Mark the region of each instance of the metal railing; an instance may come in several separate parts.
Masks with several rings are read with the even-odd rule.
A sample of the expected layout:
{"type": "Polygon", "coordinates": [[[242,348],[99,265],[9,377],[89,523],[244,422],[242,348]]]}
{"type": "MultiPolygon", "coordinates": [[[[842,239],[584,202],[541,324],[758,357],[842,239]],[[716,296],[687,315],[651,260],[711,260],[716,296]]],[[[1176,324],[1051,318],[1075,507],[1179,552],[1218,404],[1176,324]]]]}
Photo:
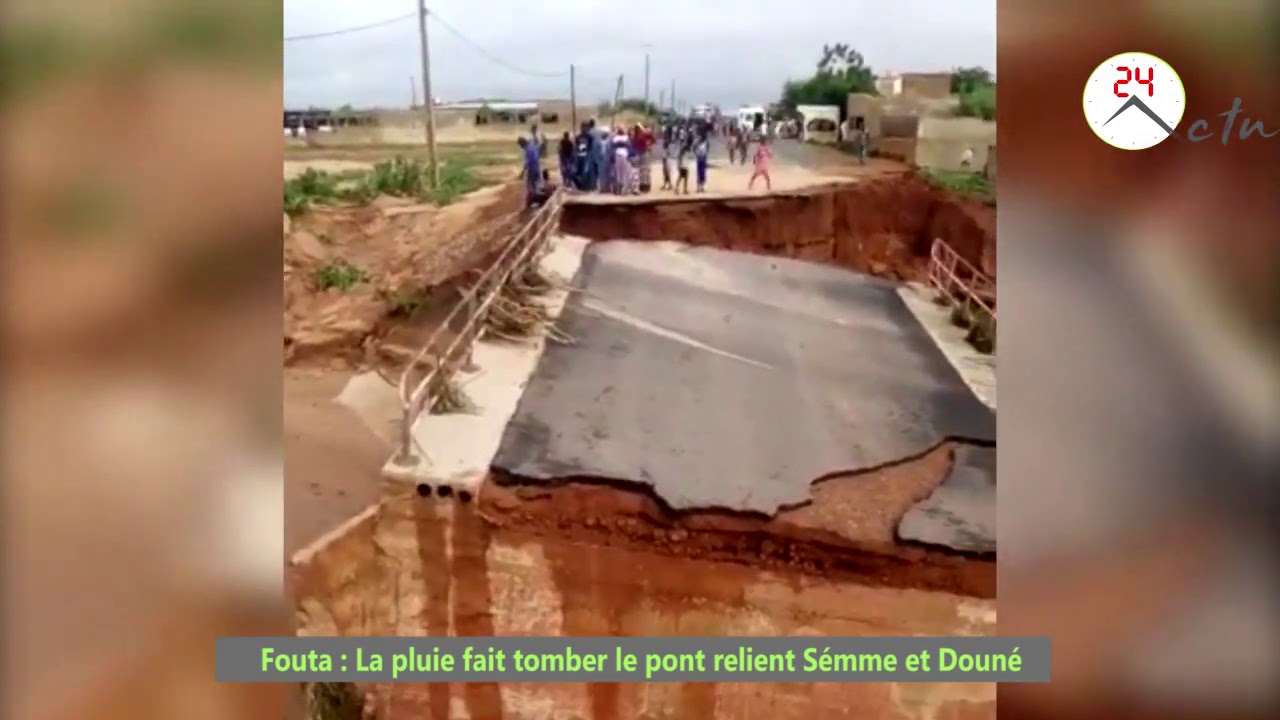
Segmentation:
{"type": "Polygon", "coordinates": [[[396,462],[407,463],[413,456],[412,426],[422,412],[433,404],[452,370],[456,355],[470,356],[470,345],[479,337],[485,313],[509,279],[524,272],[531,262],[536,262],[546,246],[549,233],[556,225],[564,202],[563,192],[558,190],[502,245],[496,257],[464,292],[441,323],[433,331],[406,367],[399,378],[398,389],[402,412],[402,423],[396,462]],[[412,378],[429,354],[430,364],[425,374],[416,384],[412,378]],[[435,350],[447,332],[454,336],[442,351],[435,350]]]}
{"type": "Polygon", "coordinates": [[[967,311],[971,312],[975,307],[986,313],[995,322],[996,312],[993,304],[987,300],[994,297],[995,283],[988,275],[967,261],[941,239],[935,239],[931,248],[928,276],[929,285],[942,294],[948,301],[961,303],[967,311]]]}

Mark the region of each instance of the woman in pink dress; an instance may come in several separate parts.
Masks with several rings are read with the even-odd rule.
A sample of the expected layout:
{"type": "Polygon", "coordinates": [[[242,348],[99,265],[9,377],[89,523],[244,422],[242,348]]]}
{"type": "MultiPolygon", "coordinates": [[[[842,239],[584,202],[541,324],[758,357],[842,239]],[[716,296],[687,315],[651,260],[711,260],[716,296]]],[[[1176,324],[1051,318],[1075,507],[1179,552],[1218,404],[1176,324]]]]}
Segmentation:
{"type": "Polygon", "coordinates": [[[772,156],[772,151],[767,137],[761,139],[753,160],[753,173],[749,181],[748,190],[753,189],[754,183],[758,177],[763,177],[765,182],[767,191],[771,191],[770,165],[772,156]]]}

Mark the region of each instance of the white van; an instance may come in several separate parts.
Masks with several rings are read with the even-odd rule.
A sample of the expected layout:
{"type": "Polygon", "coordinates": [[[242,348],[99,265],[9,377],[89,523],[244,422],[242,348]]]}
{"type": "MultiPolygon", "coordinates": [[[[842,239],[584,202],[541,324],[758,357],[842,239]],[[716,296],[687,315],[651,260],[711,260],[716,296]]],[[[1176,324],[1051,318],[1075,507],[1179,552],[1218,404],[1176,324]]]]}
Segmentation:
{"type": "Polygon", "coordinates": [[[765,132],[767,125],[767,116],[764,108],[759,106],[749,107],[744,106],[737,111],[737,121],[740,128],[754,134],[765,132]]]}

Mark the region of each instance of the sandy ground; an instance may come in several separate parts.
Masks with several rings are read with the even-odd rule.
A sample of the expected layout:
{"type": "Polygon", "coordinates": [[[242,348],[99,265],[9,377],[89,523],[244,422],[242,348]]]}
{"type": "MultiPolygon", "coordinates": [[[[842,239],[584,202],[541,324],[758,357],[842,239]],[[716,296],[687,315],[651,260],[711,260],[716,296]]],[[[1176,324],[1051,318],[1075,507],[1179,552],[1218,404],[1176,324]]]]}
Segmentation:
{"type": "MultiPolygon", "coordinates": [[[[425,128],[421,125],[406,125],[375,128],[359,128],[341,129],[333,133],[316,133],[309,140],[285,136],[284,144],[288,148],[318,147],[353,147],[372,144],[426,145],[425,128]]],[[[507,125],[478,127],[471,123],[460,122],[439,124],[436,130],[436,141],[438,145],[447,145],[483,142],[513,142],[518,135],[528,132],[529,126],[512,124],[507,125]]],[[[562,132],[570,129],[568,124],[563,123],[555,125],[541,125],[540,130],[550,138],[559,137],[562,132]]]]}
{"type": "Polygon", "coordinates": [[[338,173],[359,170],[367,170],[373,167],[372,163],[345,160],[323,159],[315,159],[313,160],[284,160],[283,165],[283,175],[286,180],[295,177],[309,168],[328,173],[338,173]]]}
{"type": "Polygon", "coordinates": [[[284,369],[284,430],[286,437],[286,550],[291,552],[344,520],[379,497],[380,469],[391,453],[400,413],[396,399],[363,390],[366,384],[390,392],[386,382],[375,372],[356,376],[351,368],[365,366],[368,346],[392,350],[399,341],[417,348],[420,314],[429,316],[431,308],[404,319],[388,319],[388,311],[404,297],[429,304],[430,296],[417,293],[424,287],[436,286],[463,269],[474,251],[484,252],[481,240],[466,234],[510,210],[509,199],[519,206],[520,194],[495,185],[443,209],[394,202],[362,208],[317,210],[290,223],[284,242],[285,337],[287,363],[284,369]],[[340,259],[368,272],[371,280],[345,291],[314,288],[316,270],[340,259]]]}
{"type": "Polygon", "coordinates": [[[393,447],[387,439],[379,436],[352,411],[336,402],[351,376],[350,372],[287,368],[284,372],[283,418],[284,422],[286,476],[285,491],[285,550],[292,552],[340,524],[379,497],[379,469],[393,447]]]}
{"type": "Polygon", "coordinates": [[[284,244],[285,335],[286,361],[293,365],[311,357],[324,361],[345,353],[348,358],[360,356],[366,340],[376,331],[390,312],[406,303],[427,304],[430,292],[479,260],[493,243],[500,242],[513,213],[522,207],[523,191],[519,186],[496,186],[481,189],[447,206],[441,207],[382,196],[366,207],[315,207],[291,222],[284,244]],[[343,289],[322,286],[322,272],[341,264],[349,265],[364,274],[353,286],[343,289]]]}
{"type": "MultiPolygon", "coordinates": [[[[794,191],[808,187],[901,172],[903,165],[892,161],[870,159],[866,165],[860,165],[851,157],[833,149],[817,147],[793,148],[794,141],[778,141],[771,170],[771,190],[775,192],[794,191]]],[[[713,145],[705,193],[697,194],[694,170],[690,165],[690,184],[688,197],[716,197],[761,196],[770,193],[762,178],[756,181],[754,188],[749,187],[753,168],[752,164],[730,164],[722,144],[713,145]]],[[[652,167],[654,189],[651,193],[635,196],[621,196],[592,193],[577,194],[572,198],[573,202],[612,204],[619,203],[655,202],[678,197],[673,190],[661,190],[662,178],[661,161],[657,158],[652,167]]],[[[671,173],[675,174],[674,160],[671,173]]]]}

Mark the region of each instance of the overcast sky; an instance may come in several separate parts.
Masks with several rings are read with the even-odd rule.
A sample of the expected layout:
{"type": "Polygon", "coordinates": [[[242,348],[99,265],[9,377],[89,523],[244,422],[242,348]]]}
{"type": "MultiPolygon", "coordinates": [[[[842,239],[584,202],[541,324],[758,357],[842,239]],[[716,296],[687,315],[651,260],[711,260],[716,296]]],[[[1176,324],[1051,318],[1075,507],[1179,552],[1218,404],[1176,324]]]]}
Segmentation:
{"type": "MultiPolygon", "coordinates": [[[[824,43],[846,42],[859,51],[876,72],[948,70],[957,66],[981,65],[994,70],[996,55],[996,1],[990,0],[642,0],[638,3],[595,0],[430,0],[427,5],[447,23],[498,59],[532,73],[564,73],[563,77],[539,77],[517,72],[492,60],[438,24],[430,25],[433,94],[444,100],[485,97],[526,98],[568,97],[568,65],[577,64],[579,101],[587,105],[612,96],[617,76],[624,73],[624,95],[643,96],[645,44],[651,45],[650,97],[656,102],[674,79],[678,99],[732,106],[775,101],[785,80],[811,75],[824,43]],[[637,24],[633,7],[643,7],[647,19],[637,24]]],[[[421,88],[417,20],[409,19],[383,27],[339,36],[284,43],[285,104],[289,107],[322,106],[408,106],[411,75],[421,88]]],[[[283,0],[284,36],[289,37],[373,23],[415,11],[416,0],[283,0]]]]}

